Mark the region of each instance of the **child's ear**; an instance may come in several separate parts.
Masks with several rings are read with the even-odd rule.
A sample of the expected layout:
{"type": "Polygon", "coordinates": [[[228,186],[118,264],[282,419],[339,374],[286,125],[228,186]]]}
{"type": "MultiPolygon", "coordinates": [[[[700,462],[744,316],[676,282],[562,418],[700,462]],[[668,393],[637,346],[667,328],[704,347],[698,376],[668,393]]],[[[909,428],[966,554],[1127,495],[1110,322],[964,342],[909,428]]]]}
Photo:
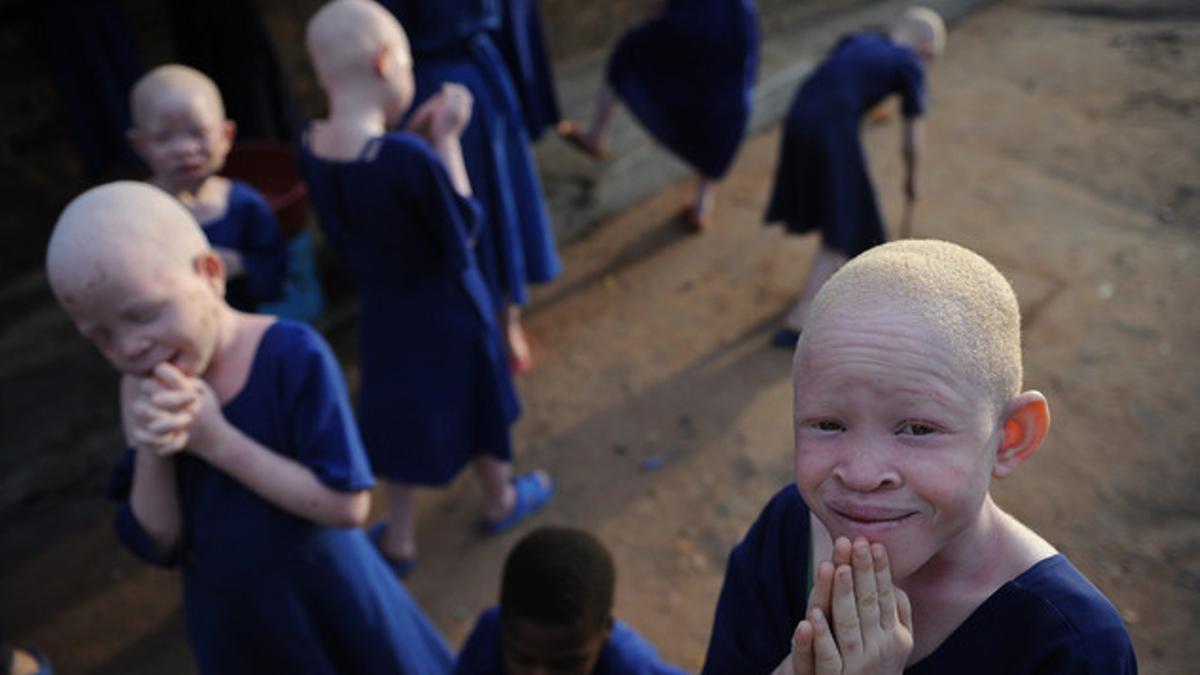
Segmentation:
{"type": "Polygon", "coordinates": [[[193,261],[193,267],[197,274],[201,275],[219,297],[224,298],[226,283],[226,272],[224,262],[215,251],[209,250],[194,256],[193,261]]]}
{"type": "Polygon", "coordinates": [[[1040,392],[1031,390],[1017,395],[1006,407],[1002,418],[1003,436],[997,451],[997,456],[992,473],[995,478],[1006,478],[1017,466],[1029,458],[1041,444],[1050,426],[1050,414],[1047,400],[1040,392]]]}
{"type": "Polygon", "coordinates": [[[380,77],[385,79],[389,75],[389,71],[391,67],[391,50],[390,46],[385,44],[377,49],[372,58],[372,67],[375,74],[380,77]]]}
{"type": "Polygon", "coordinates": [[[236,132],[237,128],[235,120],[226,119],[224,123],[224,127],[223,131],[226,142],[232,144],[232,143],[236,137],[236,132]]]}

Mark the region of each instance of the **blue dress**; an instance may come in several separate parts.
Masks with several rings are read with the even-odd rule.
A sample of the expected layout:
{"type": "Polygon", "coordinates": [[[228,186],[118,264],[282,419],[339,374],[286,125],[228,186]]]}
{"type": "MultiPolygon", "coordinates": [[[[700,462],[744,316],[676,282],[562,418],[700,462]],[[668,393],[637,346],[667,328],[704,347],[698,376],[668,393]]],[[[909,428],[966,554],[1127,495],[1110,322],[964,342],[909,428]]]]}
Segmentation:
{"type": "MultiPolygon", "coordinates": [[[[327,527],[285,512],[200,459],[185,453],[176,458],[178,495],[183,518],[182,541],[175,551],[162,557],[130,507],[128,495],[132,482],[134,455],[131,449],[114,473],[109,492],[121,501],[116,520],[117,535],[134,553],[151,563],[182,568],[184,610],[189,637],[200,673],[218,675],[289,673],[336,675],[342,673],[446,673],[453,655],[361,530],[327,527]]],[[[307,466],[322,483],[335,490],[350,492],[368,489],[372,484],[370,469],[357,432],[339,366],[325,341],[308,325],[279,319],[263,335],[244,388],[222,407],[228,422],[267,448],[307,466]]]]}
{"type": "Polygon", "coordinates": [[[512,460],[509,429],[520,410],[492,307],[489,291],[476,263],[472,245],[481,221],[477,202],[456,193],[439,158],[420,136],[395,131],[368,144],[359,160],[344,162],[321,160],[302,144],[300,161],[313,204],[329,243],[339,252],[358,285],[361,301],[361,389],[359,395],[359,425],[376,475],[404,483],[434,486],[447,484],[476,455],[483,452],[502,460],[512,460]]]}
{"type": "MultiPolygon", "coordinates": [[[[615,620],[610,638],[603,647],[592,675],[683,675],[686,671],[661,661],[654,646],[623,622],[615,620]]],[[[499,607],[492,607],[481,614],[458,657],[453,671],[454,675],[503,675],[507,672],[503,661],[501,636],[501,621],[499,607]]]]}
{"type": "Polygon", "coordinates": [[[241,255],[245,273],[228,281],[226,289],[226,300],[233,308],[254,313],[261,303],[279,299],[283,296],[287,269],[287,246],[270,207],[260,193],[244,182],[232,180],[226,211],[218,218],[201,224],[211,246],[235,250],[241,255]]]}
{"type": "Polygon", "coordinates": [[[926,108],[924,66],[916,53],[882,34],[866,32],[844,36],[824,62],[802,83],[785,121],[779,163],[765,221],[784,222],[788,232],[799,234],[819,229],[826,246],[851,257],[887,240],[860,140],[860,124],[864,114],[891,93],[902,95],[902,113],[907,119],[922,115],[926,108]]]}
{"type": "Polygon", "coordinates": [[[752,0],[670,0],[663,15],[625,33],[609,59],[607,78],[610,85],[642,125],[663,145],[707,178],[718,179],[726,174],[746,131],[753,100],[753,87],[757,69],[759,40],[756,12],[752,0]]]}
{"type": "MultiPolygon", "coordinates": [[[[1136,658],[1127,632],[1116,609],[1063,555],[1055,555],[1037,563],[993,593],[934,652],[904,671],[912,675],[970,674],[975,675],[1016,675],[1038,673],[1136,674],[1136,658]]],[[[809,511],[793,483],[775,495],[729,558],[703,673],[715,675],[770,673],[790,651],[793,631],[806,612],[809,553],[809,511]]]]}
{"type": "Polygon", "coordinates": [[[500,27],[493,33],[494,42],[502,54],[516,90],[528,135],[534,141],[538,140],[547,128],[556,126],[561,118],[554,81],[554,76],[544,40],[537,0],[498,0],[502,6],[500,27]]]}
{"type": "Polygon", "coordinates": [[[487,217],[478,242],[478,262],[493,294],[494,309],[502,308],[509,301],[524,305],[528,301],[525,284],[548,282],[560,274],[561,266],[516,92],[502,57],[488,33],[500,27],[500,12],[495,0],[382,0],[381,4],[393,12],[408,35],[413,50],[416,87],[413,111],[449,81],[467,86],[474,98],[472,117],[460,140],[472,190],[487,217]]]}

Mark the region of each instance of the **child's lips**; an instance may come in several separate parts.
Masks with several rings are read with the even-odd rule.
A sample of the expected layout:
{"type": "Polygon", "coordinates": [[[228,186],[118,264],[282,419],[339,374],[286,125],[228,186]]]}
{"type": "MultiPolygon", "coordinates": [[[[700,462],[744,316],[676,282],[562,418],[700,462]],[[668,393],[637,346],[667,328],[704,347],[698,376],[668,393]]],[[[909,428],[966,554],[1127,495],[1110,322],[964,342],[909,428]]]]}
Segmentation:
{"type": "Polygon", "coordinates": [[[902,507],[860,504],[840,502],[827,504],[827,508],[838,518],[852,526],[874,528],[885,528],[897,525],[916,513],[914,510],[902,507]]]}

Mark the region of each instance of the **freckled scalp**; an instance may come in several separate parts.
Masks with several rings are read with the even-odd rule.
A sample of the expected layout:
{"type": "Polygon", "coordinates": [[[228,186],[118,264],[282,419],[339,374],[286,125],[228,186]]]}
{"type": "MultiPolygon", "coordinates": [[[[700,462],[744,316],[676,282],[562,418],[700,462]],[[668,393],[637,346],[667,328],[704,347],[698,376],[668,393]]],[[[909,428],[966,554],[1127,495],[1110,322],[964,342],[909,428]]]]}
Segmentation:
{"type": "Polygon", "coordinates": [[[906,239],[877,246],[851,260],[829,279],[814,298],[806,317],[795,359],[799,368],[809,344],[823,338],[823,325],[833,316],[853,316],[869,308],[898,308],[929,328],[931,339],[946,344],[962,374],[986,388],[1001,405],[1018,392],[1022,384],[1019,307],[1014,291],[1002,274],[984,258],[961,246],[943,241],[906,239]]]}
{"type": "Polygon", "coordinates": [[[62,212],[53,229],[46,252],[46,272],[52,288],[60,301],[67,302],[75,291],[106,283],[113,276],[129,270],[146,270],[151,267],[188,269],[196,256],[210,249],[207,239],[193,217],[177,200],[158,188],[142,182],[122,181],[93,188],[76,197],[62,212]]]}

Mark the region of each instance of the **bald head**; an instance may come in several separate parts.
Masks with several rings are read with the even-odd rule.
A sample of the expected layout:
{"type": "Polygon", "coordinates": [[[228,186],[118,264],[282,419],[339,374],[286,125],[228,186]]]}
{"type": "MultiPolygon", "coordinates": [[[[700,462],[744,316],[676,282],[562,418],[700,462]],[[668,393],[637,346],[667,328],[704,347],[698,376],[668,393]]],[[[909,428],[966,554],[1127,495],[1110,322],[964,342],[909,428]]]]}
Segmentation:
{"type": "Polygon", "coordinates": [[[86,287],[131,270],[145,271],[152,266],[187,270],[197,256],[210,250],[206,237],[190,213],[175,199],[158,188],[139,182],[125,181],[107,184],[89,190],[76,198],[65,208],[55,225],[47,249],[46,272],[54,293],[63,303],[72,290],[86,287]]]}
{"type": "Polygon", "coordinates": [[[165,101],[183,98],[198,97],[208,107],[215,119],[224,120],[225,113],[220,93],[214,82],[200,71],[180,64],[168,64],[155,68],[143,76],[133,87],[130,97],[131,113],[135,127],[141,128],[149,124],[159,106],[165,101]]]}
{"type": "Polygon", "coordinates": [[[328,87],[370,76],[374,67],[374,59],[382,48],[396,48],[399,52],[398,56],[406,68],[411,66],[411,55],[407,39],[402,28],[390,12],[372,0],[335,0],[323,6],[309,22],[306,34],[307,48],[320,81],[328,87]]]}
{"type": "Polygon", "coordinates": [[[941,16],[933,10],[926,7],[915,6],[906,10],[893,27],[892,35],[895,40],[910,47],[928,58],[940,56],[944,50],[946,39],[946,29],[941,16]]]}
{"type": "Polygon", "coordinates": [[[877,246],[851,260],[826,282],[814,299],[805,320],[796,355],[797,365],[803,360],[807,346],[837,318],[858,315],[881,308],[902,312],[929,331],[931,341],[945,346],[960,374],[992,393],[998,405],[1006,403],[1020,390],[1022,378],[1019,305],[1009,282],[985,259],[964,247],[944,241],[908,239],[877,246]]]}

